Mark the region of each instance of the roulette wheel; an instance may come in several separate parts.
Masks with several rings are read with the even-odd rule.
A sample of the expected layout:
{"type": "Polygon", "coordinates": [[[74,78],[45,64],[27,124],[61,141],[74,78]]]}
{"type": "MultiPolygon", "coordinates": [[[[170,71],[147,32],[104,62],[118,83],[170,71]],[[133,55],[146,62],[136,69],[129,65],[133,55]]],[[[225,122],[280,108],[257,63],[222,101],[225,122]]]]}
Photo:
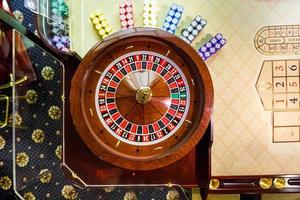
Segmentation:
{"type": "Polygon", "coordinates": [[[140,171],[157,169],[168,166],[184,157],[193,149],[203,136],[210,121],[213,99],[213,87],[209,73],[204,63],[195,50],[179,38],[167,32],[152,28],[133,28],[116,33],[106,38],[100,43],[90,50],[88,54],[84,57],[72,78],[70,94],[70,111],[77,131],[84,142],[88,147],[99,159],[120,168],[140,171]]]}

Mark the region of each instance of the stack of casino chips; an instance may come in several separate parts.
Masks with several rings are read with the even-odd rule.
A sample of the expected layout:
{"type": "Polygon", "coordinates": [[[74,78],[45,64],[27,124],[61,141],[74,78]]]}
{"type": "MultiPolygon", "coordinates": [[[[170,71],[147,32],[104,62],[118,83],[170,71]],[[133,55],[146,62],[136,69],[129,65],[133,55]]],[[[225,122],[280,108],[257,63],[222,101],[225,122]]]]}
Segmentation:
{"type": "Polygon", "coordinates": [[[198,15],[199,16],[196,16],[187,28],[185,28],[182,30],[180,38],[184,40],[185,41],[190,44],[198,35],[203,29],[207,23],[207,21],[205,19],[198,15]]]}
{"type": "Polygon", "coordinates": [[[64,51],[68,52],[69,50],[70,45],[70,41],[68,37],[66,36],[64,36],[54,35],[52,39],[52,41],[55,45],[56,48],[61,50],[64,51]]]}
{"type": "Polygon", "coordinates": [[[65,21],[66,18],[69,17],[69,9],[67,5],[64,0],[52,0],[51,3],[51,8],[52,18],[53,22],[51,23],[52,29],[51,27],[52,36],[52,40],[51,38],[52,45],[58,49],[65,51],[68,51],[69,45],[70,47],[70,42],[68,37],[69,33],[69,29],[68,25],[65,21]]]}
{"type": "Polygon", "coordinates": [[[112,29],[111,27],[106,20],[102,12],[95,12],[97,13],[92,13],[90,16],[90,20],[91,20],[100,37],[103,39],[108,36],[108,35],[112,33],[112,29]]]}
{"type": "Polygon", "coordinates": [[[68,35],[69,28],[67,23],[65,22],[63,18],[62,18],[58,16],[54,15],[52,16],[53,22],[50,24],[52,25],[52,29],[51,32],[55,35],[68,35]]]}
{"type": "Polygon", "coordinates": [[[144,20],[143,22],[145,27],[155,27],[156,25],[156,0],[144,0],[144,12],[143,16],[144,20]]]}
{"type": "Polygon", "coordinates": [[[172,4],[169,10],[162,29],[171,33],[174,34],[175,32],[180,19],[181,19],[183,11],[183,7],[181,6],[175,5],[177,4],[172,4]]]}
{"type": "Polygon", "coordinates": [[[69,9],[66,3],[65,4],[65,0],[52,0],[51,2],[51,6],[52,10],[51,8],[52,14],[53,14],[57,16],[62,16],[60,17],[65,18],[69,16],[69,9]]]}
{"type": "Polygon", "coordinates": [[[222,34],[219,33],[208,42],[201,47],[199,49],[199,54],[202,58],[204,61],[221,49],[226,43],[226,39],[224,38],[223,38],[222,34]]]}
{"type": "Polygon", "coordinates": [[[134,27],[133,14],[133,10],[132,1],[130,0],[121,0],[119,6],[120,16],[121,28],[124,29],[132,28],[134,27]]]}

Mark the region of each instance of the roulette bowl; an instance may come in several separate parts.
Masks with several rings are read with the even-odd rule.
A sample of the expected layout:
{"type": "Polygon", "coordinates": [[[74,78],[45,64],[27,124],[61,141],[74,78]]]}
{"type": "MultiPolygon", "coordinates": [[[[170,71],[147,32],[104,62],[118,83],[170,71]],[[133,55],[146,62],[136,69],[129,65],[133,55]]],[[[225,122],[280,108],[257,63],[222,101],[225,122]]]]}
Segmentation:
{"type": "Polygon", "coordinates": [[[209,73],[204,63],[193,48],[177,37],[164,31],[152,28],[136,28],[119,32],[106,38],[92,49],[83,59],[72,79],[70,95],[70,109],[76,129],[84,142],[92,152],[102,160],[119,167],[131,170],[152,170],[167,166],[179,160],[193,149],[203,136],[210,120],[213,98],[213,88],[209,73]]]}

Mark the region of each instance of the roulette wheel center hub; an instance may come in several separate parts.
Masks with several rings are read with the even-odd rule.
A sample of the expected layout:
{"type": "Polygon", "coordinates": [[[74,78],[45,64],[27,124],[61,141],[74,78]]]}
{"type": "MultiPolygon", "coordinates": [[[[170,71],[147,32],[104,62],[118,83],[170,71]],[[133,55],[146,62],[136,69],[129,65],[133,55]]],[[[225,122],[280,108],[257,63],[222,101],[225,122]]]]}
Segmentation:
{"type": "Polygon", "coordinates": [[[152,95],[152,91],[150,87],[141,87],[141,88],[137,90],[136,97],[137,102],[141,104],[145,104],[149,102],[151,99],[152,95]]]}

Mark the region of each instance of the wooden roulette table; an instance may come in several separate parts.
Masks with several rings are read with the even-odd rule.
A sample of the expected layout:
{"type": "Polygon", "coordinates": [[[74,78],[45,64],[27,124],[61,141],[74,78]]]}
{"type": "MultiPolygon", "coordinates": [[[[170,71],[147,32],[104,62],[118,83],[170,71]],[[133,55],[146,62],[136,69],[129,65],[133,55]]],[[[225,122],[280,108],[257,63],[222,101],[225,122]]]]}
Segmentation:
{"type": "MultiPolygon", "coordinates": [[[[199,186],[207,188],[209,162],[208,153],[211,140],[209,126],[213,97],[213,89],[209,73],[201,58],[192,47],[174,35],[157,29],[145,28],[134,28],[124,31],[120,31],[106,38],[92,48],[87,47],[99,39],[99,35],[95,35],[92,25],[88,28],[81,27],[79,31],[75,31],[79,23],[73,23],[79,15],[74,15],[81,4],[84,8],[81,13],[83,19],[91,14],[89,10],[94,9],[91,5],[83,2],[76,4],[70,3],[70,30],[71,50],[84,56],[77,70],[73,69],[66,69],[66,85],[67,97],[65,123],[66,129],[64,137],[64,158],[65,171],[71,177],[75,178],[78,183],[89,186],[139,184],[177,184],[185,186],[199,186]],[[195,158],[204,156],[204,162],[198,162],[195,158]],[[196,146],[203,137],[204,145],[196,146]],[[184,169],[180,175],[176,174],[177,169],[184,169]],[[166,176],[159,176],[162,172],[166,176]],[[200,167],[202,172],[197,171],[200,167]]],[[[37,18],[38,30],[43,40],[49,41],[47,24],[48,19],[43,14],[37,18]]],[[[112,28],[118,26],[119,22],[112,22],[112,28]]]]}
{"type": "MultiPolygon", "coordinates": [[[[289,10],[294,10],[298,4],[292,1],[278,2],[271,2],[253,1],[249,2],[239,1],[212,1],[208,2],[202,1],[198,4],[186,3],[186,1],[175,1],[184,6],[186,12],[192,15],[200,14],[208,20],[208,24],[197,39],[199,41],[208,33],[222,32],[228,42],[223,50],[205,62],[212,77],[215,95],[213,118],[213,143],[210,156],[211,160],[210,168],[212,179],[210,192],[216,193],[245,192],[278,192],[299,191],[298,183],[299,165],[299,142],[297,115],[297,86],[297,67],[299,52],[299,28],[298,13],[290,16],[284,14],[289,10]],[[278,89],[272,94],[273,82],[274,79],[274,87],[280,87],[281,81],[288,85],[278,89]],[[271,71],[274,64],[278,65],[279,72],[271,71]],[[265,107],[278,100],[278,105],[265,107]],[[292,122],[286,123],[290,117],[294,117],[292,122]],[[293,100],[288,104],[287,97],[293,100]]],[[[97,37],[93,31],[88,30],[89,23],[81,23],[84,28],[80,34],[71,31],[71,37],[85,41],[73,45],[73,47],[84,54],[97,37]],[[82,40],[81,34],[85,36],[89,40],[82,40]]],[[[119,26],[118,13],[110,13],[107,8],[111,6],[117,10],[117,4],[108,5],[101,4],[105,17],[112,16],[110,22],[114,30],[119,26]]],[[[85,4],[85,8],[82,13],[83,19],[87,19],[90,12],[95,11],[91,4],[85,4]]],[[[135,16],[141,15],[142,6],[140,2],[135,2],[135,16]]],[[[160,12],[166,3],[174,3],[170,1],[164,1],[158,10],[158,18],[165,18],[164,13],[160,12]]],[[[185,26],[187,18],[183,18],[180,28],[185,26]]],[[[74,5],[73,9],[78,11],[78,5],[74,5]]],[[[137,24],[142,24],[141,19],[137,19],[137,24]]],[[[158,22],[157,27],[162,26],[162,22],[158,22]]],[[[74,26],[79,27],[79,25],[70,21],[74,26]]],[[[197,41],[191,44],[196,45],[197,41]]]]}
{"type": "MultiPolygon", "coordinates": [[[[207,18],[211,26],[206,27],[203,34],[221,31],[228,39],[228,43],[224,50],[206,62],[213,81],[215,92],[215,98],[213,118],[213,145],[208,157],[211,162],[207,175],[211,176],[210,193],[242,193],[299,192],[299,123],[297,119],[299,109],[297,101],[299,91],[297,87],[298,83],[299,29],[299,17],[296,10],[298,3],[293,1],[277,2],[253,1],[249,2],[239,1],[229,1],[225,3],[220,1],[202,2],[196,5],[190,4],[183,1],[176,2],[185,5],[185,11],[192,15],[200,13],[207,18]],[[293,10],[292,15],[285,14],[293,10]]],[[[74,38],[73,49],[81,55],[85,55],[98,39],[88,23],[75,23],[78,18],[74,17],[70,19],[72,26],[70,36],[74,38]],[[79,30],[75,27],[85,27],[79,30]]],[[[108,9],[104,9],[106,16],[113,16],[112,26],[118,26],[117,13],[110,13],[108,9]]],[[[92,4],[86,4],[86,8],[81,14],[86,21],[89,13],[94,10],[92,4]]],[[[69,146],[71,152],[78,155],[77,147],[82,145],[87,153],[90,149],[84,145],[78,143],[69,146]]],[[[75,139],[81,139],[76,135],[65,136],[67,140],[75,139]]],[[[66,113],[66,120],[72,120],[71,113],[66,113]]],[[[97,174],[103,177],[107,175],[100,170],[97,174]]],[[[104,8],[117,5],[100,4],[104,8]]],[[[91,161],[99,158],[95,157],[81,162],[91,161]]],[[[132,176],[131,170],[127,170],[127,176],[132,176]]],[[[72,5],[75,12],[79,9],[76,5],[72,5]]],[[[129,164],[123,164],[128,168],[135,168],[129,164]]],[[[90,175],[89,180],[96,179],[94,175],[90,175]]],[[[75,131],[75,127],[69,127],[66,129],[75,131]]],[[[137,3],[137,8],[141,8],[141,4],[137,3]]],[[[161,4],[166,7],[167,1],[161,4]]],[[[167,170],[172,173],[177,170],[167,170]]],[[[212,136],[207,141],[211,142],[212,136]]]]}

